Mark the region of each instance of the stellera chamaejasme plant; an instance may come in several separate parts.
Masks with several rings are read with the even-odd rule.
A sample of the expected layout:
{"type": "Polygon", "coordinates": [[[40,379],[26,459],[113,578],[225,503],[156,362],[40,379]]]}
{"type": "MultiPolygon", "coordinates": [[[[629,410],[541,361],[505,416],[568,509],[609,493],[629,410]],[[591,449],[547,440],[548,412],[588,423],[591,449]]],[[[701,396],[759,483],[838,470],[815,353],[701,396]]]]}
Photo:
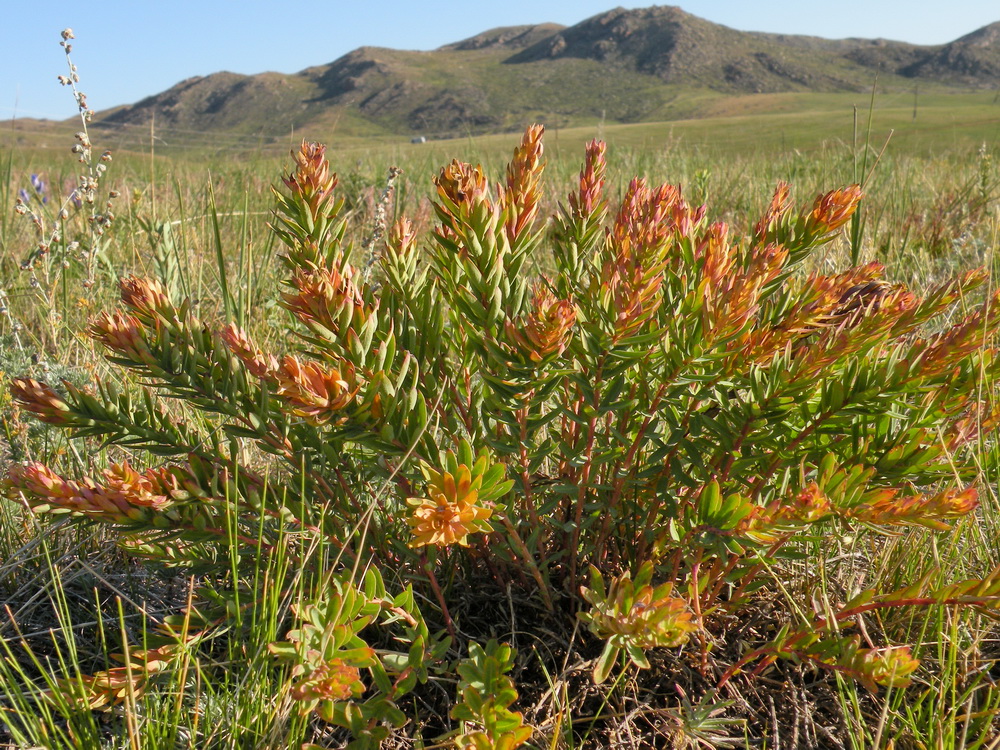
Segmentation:
{"type": "MultiPolygon", "coordinates": [[[[624,655],[641,668],[651,647],[693,647],[706,667],[710,642],[763,584],[762,574],[807,536],[917,526],[943,530],[977,506],[970,447],[996,425],[996,414],[978,386],[997,372],[995,295],[956,317],[954,307],[971,300],[987,274],[975,270],[920,294],[884,280],[878,262],[827,274],[801,270],[812,253],[835,238],[863,198],[858,186],[831,191],[799,213],[781,184],[759,222],[742,234],[685,201],[679,188],[634,179],[613,211],[605,192],[605,144],[590,142],[578,186],[550,221],[542,221],[543,128],[528,128],[500,183],[492,186],[481,167],[453,160],[436,177],[436,227],[420,239],[406,217],[395,220],[369,274],[361,274],[348,244],[336,179],[319,144],[304,143],[276,196],[275,231],[287,274],[281,302],[291,315],[288,335],[266,350],[245,330],[225,321],[199,321],[189,301],[173,299],[155,279],[123,279],[121,309],[98,316],[89,329],[112,362],[136,376],[141,387],[98,381],[91,390],[16,380],[12,392],[23,408],[76,437],[127,448],[133,462],[72,479],[38,463],[12,467],[5,486],[39,513],[64,513],[114,526],[129,551],[201,572],[234,558],[243,566],[267,553],[287,555],[293,570],[315,567],[326,584],[293,606],[287,639],[271,649],[289,667],[288,690],[304,709],[351,730],[362,747],[404,720],[398,700],[459,649],[441,573],[492,578],[499,591],[512,586],[552,611],[576,611],[607,646],[594,674],[604,680],[624,655]],[[454,638],[433,637],[415,604],[414,589],[425,592],[434,616],[454,638]],[[374,648],[379,624],[393,632],[395,649],[374,648]],[[555,270],[532,279],[533,258],[555,270]],[[381,577],[403,582],[393,597],[381,577]]],[[[741,661],[723,665],[722,682],[782,659],[806,661],[876,686],[905,686],[917,663],[904,643],[876,649],[844,631],[862,612],[893,607],[955,604],[995,609],[1000,578],[936,587],[921,583],[896,592],[863,591],[835,611],[796,612],[772,640],[750,645],[741,661]]],[[[466,745],[516,747],[528,738],[506,692],[510,653],[471,645],[462,689],[476,706],[455,709],[466,745]],[[483,685],[500,685],[506,698],[489,704],[483,685]]],[[[222,603],[262,596],[238,571],[225,585],[208,576],[204,599],[222,603]]],[[[199,618],[202,638],[226,631],[236,606],[199,618]]]]}

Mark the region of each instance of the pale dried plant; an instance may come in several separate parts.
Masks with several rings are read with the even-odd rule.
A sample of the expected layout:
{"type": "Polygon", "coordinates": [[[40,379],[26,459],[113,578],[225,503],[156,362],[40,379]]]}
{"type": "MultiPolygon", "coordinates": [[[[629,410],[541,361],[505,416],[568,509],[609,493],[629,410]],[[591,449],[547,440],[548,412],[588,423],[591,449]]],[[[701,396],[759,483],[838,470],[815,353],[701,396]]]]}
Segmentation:
{"type": "MultiPolygon", "coordinates": [[[[88,296],[96,281],[97,261],[104,247],[106,235],[115,220],[113,202],[120,195],[114,190],[100,191],[112,155],[108,149],[96,155],[88,127],[94,115],[86,96],[78,87],[80,79],[77,67],[71,56],[74,36],[72,28],[62,30],[60,43],[66,55],[67,74],[57,76],[60,84],[69,87],[77,107],[81,129],[74,134],[75,142],[71,150],[81,167],[73,187],[55,211],[44,210],[42,200],[32,201],[19,196],[15,203],[15,212],[32,223],[35,244],[22,261],[21,270],[29,274],[29,285],[48,313],[50,328],[54,333],[63,316],[52,301],[52,293],[64,273],[75,261],[84,269],[82,285],[88,296]],[[68,223],[74,214],[81,215],[83,225],[70,239],[68,223]]],[[[0,289],[0,314],[12,316],[5,303],[6,294],[0,289]]],[[[15,335],[20,327],[10,318],[15,335]]]]}
{"type": "Polygon", "coordinates": [[[394,194],[396,180],[402,174],[402,170],[395,166],[389,166],[386,183],[376,204],[372,231],[364,246],[366,260],[363,269],[363,279],[366,283],[370,277],[372,267],[378,262],[387,232],[388,224],[388,207],[394,194]]]}

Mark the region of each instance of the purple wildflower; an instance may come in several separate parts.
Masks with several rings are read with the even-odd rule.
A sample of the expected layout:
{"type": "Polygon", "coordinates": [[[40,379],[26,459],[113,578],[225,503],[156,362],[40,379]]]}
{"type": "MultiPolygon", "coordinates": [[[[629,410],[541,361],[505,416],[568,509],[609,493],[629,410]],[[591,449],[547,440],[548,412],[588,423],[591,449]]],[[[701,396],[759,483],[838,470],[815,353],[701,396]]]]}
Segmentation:
{"type": "Polygon", "coordinates": [[[30,180],[33,188],[40,198],[42,203],[45,204],[48,202],[48,197],[46,194],[47,183],[41,179],[40,175],[36,174],[32,174],[30,180]]]}

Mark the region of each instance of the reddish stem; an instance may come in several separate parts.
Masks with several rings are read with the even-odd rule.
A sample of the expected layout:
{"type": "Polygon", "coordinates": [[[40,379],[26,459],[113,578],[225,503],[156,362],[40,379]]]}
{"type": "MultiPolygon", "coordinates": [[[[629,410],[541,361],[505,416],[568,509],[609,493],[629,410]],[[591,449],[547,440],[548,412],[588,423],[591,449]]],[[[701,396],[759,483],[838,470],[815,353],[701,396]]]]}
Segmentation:
{"type": "Polygon", "coordinates": [[[444,619],[446,628],[454,644],[458,642],[456,630],[442,591],[435,574],[428,560],[425,552],[421,550],[420,557],[422,565],[428,576],[430,584],[440,607],[442,615],[444,619]]]}

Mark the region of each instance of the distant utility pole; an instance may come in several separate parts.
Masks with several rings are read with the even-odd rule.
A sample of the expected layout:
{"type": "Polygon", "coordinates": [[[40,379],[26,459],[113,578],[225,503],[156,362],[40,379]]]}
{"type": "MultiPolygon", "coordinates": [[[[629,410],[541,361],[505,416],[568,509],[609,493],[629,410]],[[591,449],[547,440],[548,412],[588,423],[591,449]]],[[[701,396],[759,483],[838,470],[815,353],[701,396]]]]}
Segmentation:
{"type": "Polygon", "coordinates": [[[918,98],[918,85],[915,84],[914,89],[914,97],[912,119],[914,122],[917,118],[918,98]]]}

